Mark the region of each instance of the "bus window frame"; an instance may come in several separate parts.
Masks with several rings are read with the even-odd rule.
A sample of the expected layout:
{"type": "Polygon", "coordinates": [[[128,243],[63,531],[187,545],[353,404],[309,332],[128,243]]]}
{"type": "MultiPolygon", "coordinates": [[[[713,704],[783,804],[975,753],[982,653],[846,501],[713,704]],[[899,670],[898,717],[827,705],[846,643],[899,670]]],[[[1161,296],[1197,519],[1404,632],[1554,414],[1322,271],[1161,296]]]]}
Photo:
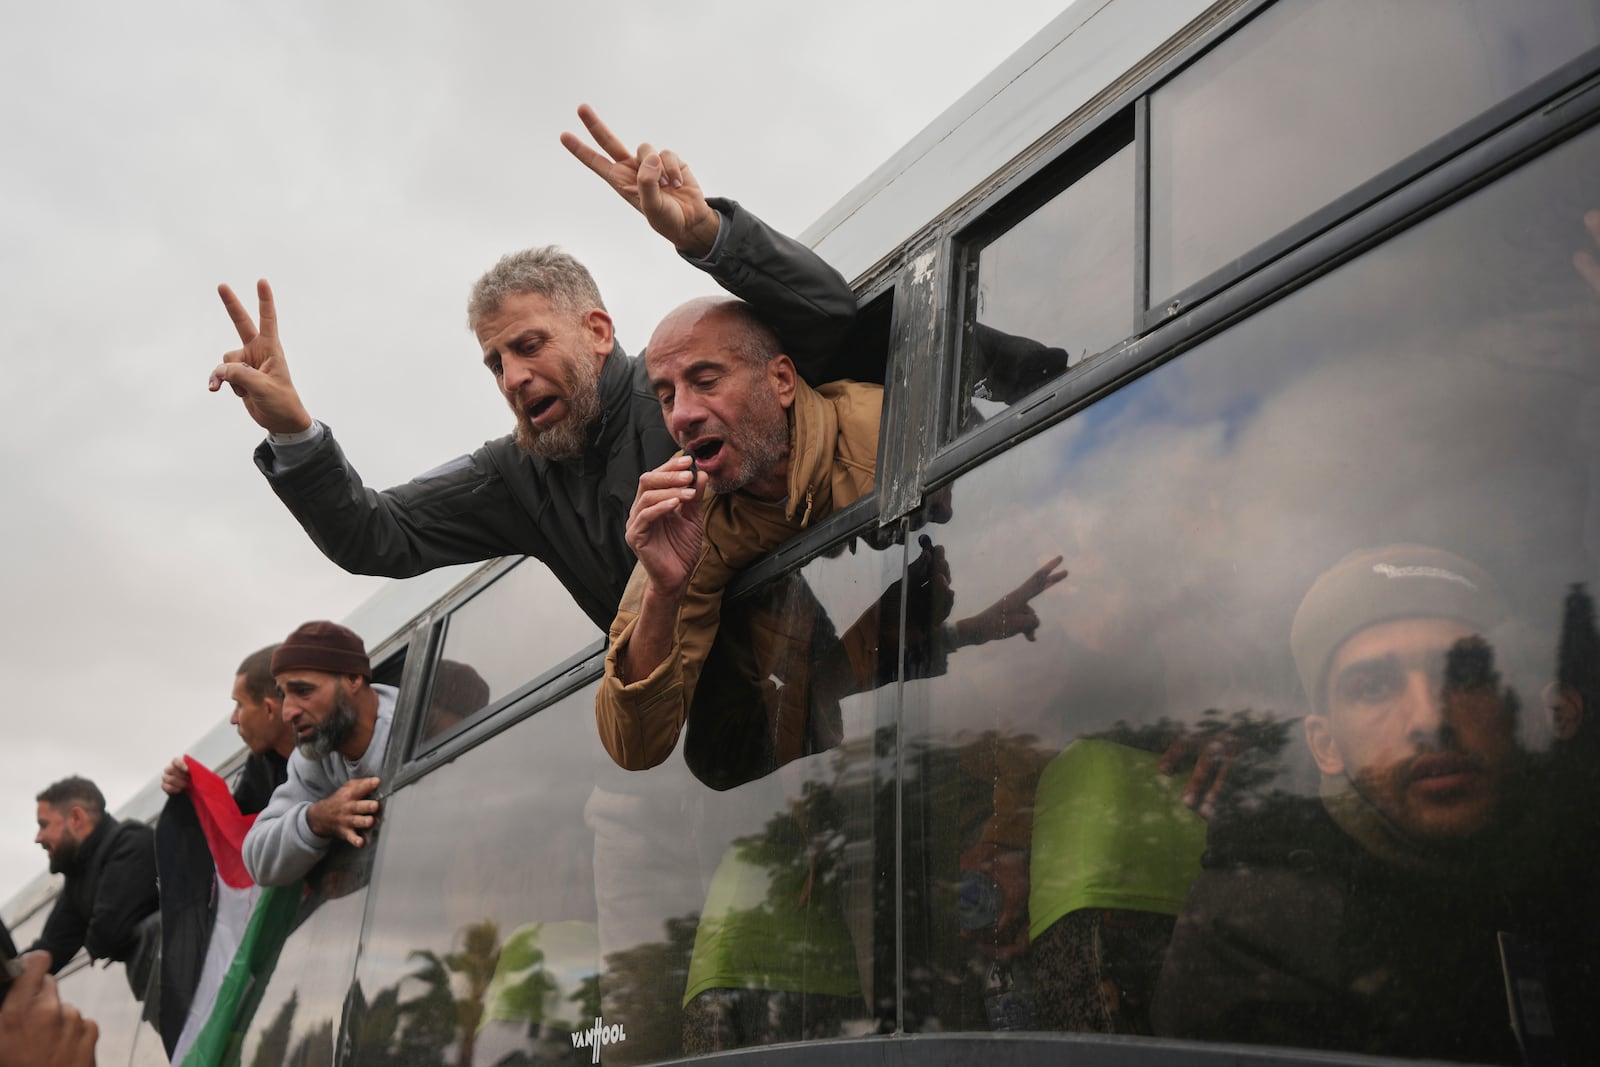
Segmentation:
{"type": "MultiPolygon", "coordinates": [[[[1085,126],[1045,163],[1023,176],[994,204],[957,228],[948,252],[957,282],[948,304],[957,344],[942,393],[946,394],[939,414],[945,447],[975,431],[958,429],[960,409],[969,399],[962,388],[963,368],[975,334],[977,294],[980,280],[979,261],[984,251],[1002,236],[1006,236],[1130,145],[1134,148],[1135,185],[1133,277],[1129,279],[1134,302],[1127,324],[1136,330],[1143,310],[1137,305],[1147,277],[1145,242],[1148,215],[1145,202],[1147,179],[1141,163],[1149,148],[1136,138],[1143,129],[1132,106],[1118,110],[1092,126],[1085,126]]],[[[1071,374],[1075,368],[1100,356],[1093,352],[1068,368],[1056,381],[1071,374]]],[[[1126,335],[1105,351],[1112,351],[1126,343],[1126,335]]],[[[1012,407],[1034,403],[1031,397],[1012,407]]],[[[995,415],[995,420],[1003,418],[1009,411],[995,415]]]]}
{"type": "MultiPolygon", "coordinates": [[[[1234,259],[1166,298],[1149,291],[1147,264],[1143,279],[1147,306],[1151,299],[1162,299],[1162,305],[1145,307],[1140,324],[1141,335],[1226,289],[1237,280],[1283,256],[1379,202],[1401,188],[1547,105],[1556,105],[1575,83],[1586,82],[1600,72],[1600,46],[1596,46],[1408,155],[1254,247],[1243,251],[1234,259]]],[[[1146,228],[1150,222],[1148,197],[1142,205],[1146,228]]],[[[1149,121],[1144,128],[1148,166],[1149,121]]],[[[1177,78],[1180,69],[1163,80],[1163,84],[1177,78]]],[[[1149,108],[1148,99],[1159,87],[1146,94],[1145,107],[1149,108]]],[[[1148,169],[1141,173],[1148,185],[1148,169]]]]}
{"type": "Polygon", "coordinates": [[[452,616],[525,561],[543,567],[535,557],[507,556],[494,561],[475,575],[444,603],[422,616],[411,632],[412,645],[421,653],[409,660],[401,694],[404,716],[398,707],[394,737],[404,739],[404,744],[393,746],[398,752],[386,761],[386,770],[395,790],[423,775],[429,768],[449,761],[519,718],[510,720],[486,733],[479,730],[482,725],[537,695],[545,702],[557,698],[543,693],[604,650],[603,635],[597,634],[593,640],[468,716],[460,723],[431,738],[419,736],[426,720],[427,704],[445,645],[452,616]]]}
{"type": "MultiPolygon", "coordinates": [[[[1225,328],[1302,287],[1390,237],[1439,212],[1511,170],[1600,122],[1600,50],[1600,46],[1449,134],[1260,246],[1261,262],[1243,257],[1205,282],[1209,293],[1176,314],[1149,314],[1139,332],[1073,368],[981,426],[947,442],[925,463],[923,493],[931,491],[1045,428],[1075,413],[1225,328]],[[1444,160],[1418,158],[1448,145],[1452,150],[1444,160]]],[[[948,260],[964,256],[966,236],[1059,156],[1069,152],[1094,131],[1079,130],[1048,157],[1016,175],[959,219],[945,250],[948,260]]],[[[951,350],[942,361],[947,375],[960,354],[951,350]]],[[[1140,203],[1138,226],[1148,226],[1148,204],[1140,203]]],[[[951,313],[962,295],[953,288],[948,290],[951,313]]],[[[1164,83],[1180,71],[1172,69],[1154,84],[1164,83]]]]}

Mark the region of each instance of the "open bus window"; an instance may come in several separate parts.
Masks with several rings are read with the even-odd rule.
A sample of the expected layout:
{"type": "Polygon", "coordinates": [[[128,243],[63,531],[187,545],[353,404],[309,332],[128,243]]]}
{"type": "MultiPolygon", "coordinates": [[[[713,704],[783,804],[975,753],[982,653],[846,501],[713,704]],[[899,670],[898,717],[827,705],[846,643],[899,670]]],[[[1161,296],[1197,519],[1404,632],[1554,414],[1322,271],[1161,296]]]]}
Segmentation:
{"type": "Polygon", "coordinates": [[[371,683],[382,684],[398,688],[403,674],[406,661],[406,650],[402,649],[398,652],[373,665],[371,683]]]}
{"type": "Polygon", "coordinates": [[[601,636],[547,568],[535,560],[525,558],[449,615],[441,656],[432,673],[419,742],[442,736],[485,708],[498,703],[588,648],[601,636]]]}
{"type": "Polygon", "coordinates": [[[1153,308],[1425,145],[1600,43],[1600,8],[1587,0],[1510,4],[1494,0],[1410,0],[1399,4],[1355,5],[1334,0],[1287,0],[1272,5],[1151,96],[1150,295],[1153,308]]]}
{"type": "Polygon", "coordinates": [[[1135,151],[1128,143],[975,253],[976,274],[968,286],[953,434],[958,434],[999,413],[1076,364],[1127,337],[1134,329],[1135,151]]]}
{"type": "Polygon", "coordinates": [[[882,385],[886,380],[888,355],[890,349],[893,308],[893,290],[878,295],[859,309],[851,331],[843,344],[840,356],[833,365],[838,377],[882,385]]]}
{"type": "Polygon", "coordinates": [[[1593,600],[1600,570],[1600,289],[1586,213],[1599,208],[1600,131],[1591,130],[1229,328],[954,482],[940,535],[958,618],[999,599],[1057,556],[1071,575],[1031,600],[1032,637],[949,654],[944,671],[904,679],[905,1019],[912,1030],[1069,1029],[1482,1062],[1525,1063],[1517,1033],[1572,1062],[1595,1062],[1593,857],[1600,842],[1600,641],[1593,600]]]}

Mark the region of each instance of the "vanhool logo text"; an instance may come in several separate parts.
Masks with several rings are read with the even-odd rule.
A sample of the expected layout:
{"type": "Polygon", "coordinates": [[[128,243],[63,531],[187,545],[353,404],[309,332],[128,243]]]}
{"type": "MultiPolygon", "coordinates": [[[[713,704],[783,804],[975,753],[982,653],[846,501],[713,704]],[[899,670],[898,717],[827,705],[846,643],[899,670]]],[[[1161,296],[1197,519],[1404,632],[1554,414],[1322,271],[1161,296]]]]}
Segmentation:
{"type": "Polygon", "coordinates": [[[605,1026],[601,1017],[595,1017],[594,1026],[585,1031],[573,1032],[571,1036],[574,1048],[592,1048],[591,1064],[600,1063],[600,1051],[602,1046],[621,1042],[626,1039],[622,1024],[605,1026]]]}

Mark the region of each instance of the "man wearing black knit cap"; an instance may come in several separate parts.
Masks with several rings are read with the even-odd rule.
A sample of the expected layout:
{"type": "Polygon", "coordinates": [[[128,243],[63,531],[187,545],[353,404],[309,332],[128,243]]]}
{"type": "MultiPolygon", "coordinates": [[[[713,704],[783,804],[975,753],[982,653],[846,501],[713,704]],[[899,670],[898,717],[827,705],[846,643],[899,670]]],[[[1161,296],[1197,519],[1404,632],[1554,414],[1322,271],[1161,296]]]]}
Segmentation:
{"type": "Polygon", "coordinates": [[[254,880],[261,885],[289,885],[309,872],[337,839],[361,848],[378,815],[378,802],[370,797],[377,787],[396,697],[394,687],[372,684],[370,663],[360,636],[330,621],[307,622],[288,636],[272,656],[271,671],[283,695],[282,717],[296,735],[297,748],[289,760],[287,781],[276,789],[243,843],[243,859],[254,880]]]}

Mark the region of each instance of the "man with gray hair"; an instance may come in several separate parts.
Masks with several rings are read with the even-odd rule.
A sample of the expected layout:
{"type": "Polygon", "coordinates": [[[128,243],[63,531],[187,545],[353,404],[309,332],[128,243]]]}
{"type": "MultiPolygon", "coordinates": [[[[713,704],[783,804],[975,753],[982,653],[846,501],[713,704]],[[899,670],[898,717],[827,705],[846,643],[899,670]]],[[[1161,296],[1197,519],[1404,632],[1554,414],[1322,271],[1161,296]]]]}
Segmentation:
{"type": "MultiPolygon", "coordinates": [[[[522,553],[541,559],[598,627],[609,624],[634,561],[622,530],[640,475],[663,462],[674,451],[639,362],[623,352],[593,278],[573,257],[548,246],[506,256],[473,287],[467,314],[485,363],[515,418],[515,432],[402,485],[379,493],[365,487],[326,426],[310,418],[291,382],[277,335],[277,316],[269,286],[258,283],[260,329],[229,288],[219,290],[244,346],[227,354],[210,378],[212,391],[228,383],[269,437],[256,451],[256,461],[271,485],[327,556],[351,572],[407,577],[446,565],[522,553]]],[[[686,259],[743,299],[783,338],[802,373],[823,381],[854,316],[854,297],[842,278],[807,248],[772,231],[731,200],[707,200],[689,169],[674,153],[642,146],[632,154],[587,106],[578,112],[605,154],[566,133],[565,147],[632,204],[686,259]]]]}

